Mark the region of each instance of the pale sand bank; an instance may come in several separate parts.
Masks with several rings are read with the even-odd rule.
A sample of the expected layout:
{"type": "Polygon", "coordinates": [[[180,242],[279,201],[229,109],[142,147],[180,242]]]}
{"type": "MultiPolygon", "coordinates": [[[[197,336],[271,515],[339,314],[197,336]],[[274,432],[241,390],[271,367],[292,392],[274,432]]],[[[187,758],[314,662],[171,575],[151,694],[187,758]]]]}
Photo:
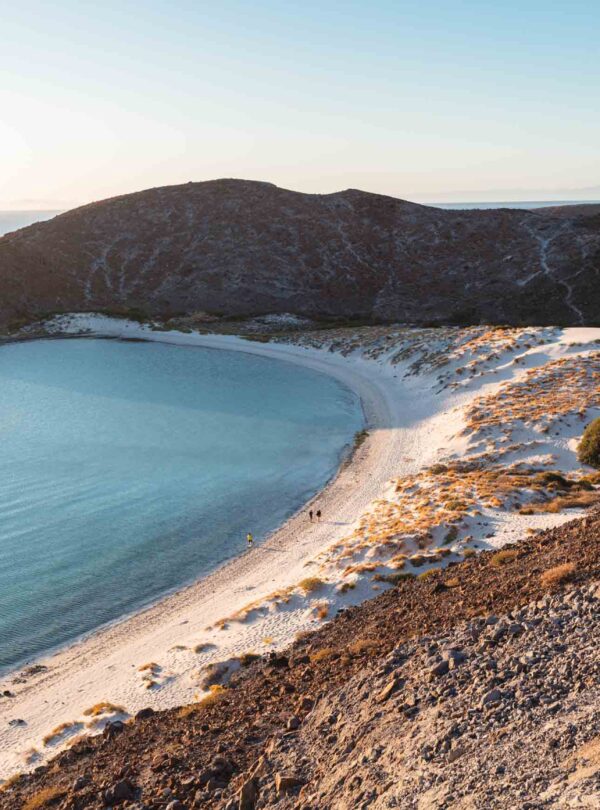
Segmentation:
{"type": "MultiPolygon", "coordinates": [[[[463,409],[479,394],[497,389],[500,381],[520,372],[517,368],[482,382],[471,390],[437,392],[436,377],[430,374],[402,379],[407,364],[389,365],[384,355],[377,361],[362,358],[357,352],[344,357],[336,353],[286,344],[250,342],[236,337],[154,332],[135,324],[88,316],[73,321],[72,330],[88,327],[98,334],[155,340],[220,349],[234,349],[301,364],[334,377],[360,395],[370,433],[353,458],[314,501],[324,514],[322,524],[309,523],[305,508],[260,545],[225,564],[210,575],[141,612],[41,661],[49,669],[16,685],[11,677],[3,679],[0,690],[10,689],[16,697],[0,699],[0,776],[5,777],[25,767],[33,767],[57,751],[68,737],[86,731],[84,710],[104,700],[124,707],[130,715],[147,706],[166,708],[191,702],[199,692],[197,672],[207,663],[228,659],[249,651],[260,653],[286,645],[298,631],[319,626],[313,610],[298,596],[256,621],[234,622],[224,630],[206,628],[276,591],[299,582],[316,570],[315,557],[349,534],[359,517],[385,492],[390,479],[413,474],[453,448],[460,453],[462,440],[455,438],[463,424],[463,409]],[[50,746],[43,746],[42,737],[64,721],[75,725],[50,746]],[[138,667],[150,662],[157,663],[154,687],[147,690],[138,667]],[[35,747],[40,755],[24,765],[23,752],[35,747]],[[10,719],[25,719],[25,726],[8,726],[10,719]],[[194,646],[208,644],[205,652],[195,653],[194,646]]],[[[344,594],[327,589],[331,611],[374,594],[372,585],[365,583],[344,594]]],[[[523,531],[525,525],[548,526],[572,516],[547,515],[524,520],[516,516],[512,531],[523,531]]],[[[544,362],[550,349],[546,347],[538,362],[544,362]]],[[[565,347],[563,337],[555,346],[565,347]]]]}

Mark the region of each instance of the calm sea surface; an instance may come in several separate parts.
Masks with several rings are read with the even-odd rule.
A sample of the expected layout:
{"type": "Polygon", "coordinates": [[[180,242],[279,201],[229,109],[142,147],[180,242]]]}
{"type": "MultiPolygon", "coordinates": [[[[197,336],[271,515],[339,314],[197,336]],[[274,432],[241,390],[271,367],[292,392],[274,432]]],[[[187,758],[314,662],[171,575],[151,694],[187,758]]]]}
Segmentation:
{"type": "Polygon", "coordinates": [[[0,667],[10,667],[119,617],[214,568],[220,562],[244,550],[246,531],[252,531],[258,541],[281,523],[325,483],[337,468],[343,451],[362,426],[362,411],[357,396],[331,378],[288,363],[233,352],[145,343],[76,339],[6,345],[0,350],[0,667]]]}
{"type": "Polygon", "coordinates": [[[37,222],[49,219],[62,212],[53,210],[47,211],[0,211],[0,236],[7,233],[37,222]]]}

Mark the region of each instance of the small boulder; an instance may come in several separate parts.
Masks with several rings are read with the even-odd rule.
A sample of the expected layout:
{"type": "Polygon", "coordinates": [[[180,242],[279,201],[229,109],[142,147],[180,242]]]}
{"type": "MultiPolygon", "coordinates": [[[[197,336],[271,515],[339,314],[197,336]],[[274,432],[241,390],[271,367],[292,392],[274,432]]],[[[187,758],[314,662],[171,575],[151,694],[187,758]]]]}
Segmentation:
{"type": "Polygon", "coordinates": [[[86,787],[89,784],[90,780],[86,775],[82,775],[77,778],[73,784],[72,789],[75,792],[79,791],[86,787]]]}
{"type": "Polygon", "coordinates": [[[399,687],[400,683],[397,678],[392,678],[386,685],[379,693],[375,698],[376,703],[382,703],[386,701],[399,687]]]}
{"type": "Polygon", "coordinates": [[[241,787],[238,806],[239,810],[254,810],[257,802],[259,794],[256,781],[255,779],[248,779],[241,787]]]}
{"type": "Polygon", "coordinates": [[[286,793],[305,784],[305,780],[301,777],[292,773],[284,773],[278,772],[275,776],[275,786],[278,794],[286,793]]]}
{"type": "Polygon", "coordinates": [[[313,708],[314,704],[313,700],[307,696],[303,696],[298,704],[298,709],[302,711],[309,711],[313,708]]]}
{"type": "Polygon", "coordinates": [[[300,726],[300,720],[295,714],[288,719],[286,726],[288,730],[292,731],[298,729],[300,726]]]}
{"type": "Polygon", "coordinates": [[[498,688],[493,688],[484,695],[481,702],[481,707],[490,707],[496,705],[500,703],[503,697],[502,693],[498,688]]]}
{"type": "Polygon", "coordinates": [[[449,665],[448,660],[444,659],[433,665],[430,669],[430,675],[433,677],[440,677],[448,673],[449,669],[449,665]]]}
{"type": "Polygon", "coordinates": [[[105,791],[104,796],[105,803],[110,806],[122,803],[133,799],[135,794],[134,788],[128,780],[121,780],[105,791]]]}
{"type": "Polygon", "coordinates": [[[116,720],[118,721],[109,722],[105,727],[102,733],[105,738],[110,739],[114,738],[124,730],[125,725],[122,721],[116,720]]]}

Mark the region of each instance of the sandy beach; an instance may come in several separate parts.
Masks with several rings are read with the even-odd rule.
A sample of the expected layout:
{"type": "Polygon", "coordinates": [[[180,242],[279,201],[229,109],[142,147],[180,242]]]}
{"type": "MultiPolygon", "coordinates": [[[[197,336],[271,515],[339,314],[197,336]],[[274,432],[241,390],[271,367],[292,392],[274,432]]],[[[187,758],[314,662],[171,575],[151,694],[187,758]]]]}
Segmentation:
{"type": "MultiPolygon", "coordinates": [[[[225,336],[156,332],[129,322],[87,317],[71,323],[71,331],[84,328],[105,336],[146,339],[248,352],[302,365],[332,376],[357,393],[362,401],[369,434],[351,460],[313,501],[323,513],[322,523],[309,523],[305,507],[263,543],[222,565],[215,572],[140,612],[37,662],[44,667],[38,673],[3,677],[0,688],[14,695],[0,699],[0,778],[40,764],[78,734],[95,732],[112,719],[131,716],[144,707],[165,708],[189,703],[202,693],[202,669],[211,663],[227,661],[234,668],[243,653],[261,654],[283,646],[297,633],[319,625],[314,601],[293,590],[284,602],[269,600],[272,593],[288,589],[317,571],[319,556],[352,532],[360,517],[386,492],[391,479],[413,475],[449,452],[461,453],[465,408],[476,396],[496,390],[503,381],[523,372],[515,367],[466,389],[440,389],[437,376],[430,373],[405,377],[410,362],[389,363],[385,354],[377,360],[364,358],[359,352],[343,353],[273,342],[263,343],[225,336]],[[85,711],[102,702],[113,704],[94,719],[85,711]],[[267,605],[266,609],[248,611],[248,604],[267,605]],[[19,718],[24,724],[9,724],[19,718]],[[52,735],[64,723],[66,727],[52,735]]],[[[358,603],[379,587],[363,580],[347,592],[328,585],[320,596],[328,602],[329,617],[343,605],[358,603]]],[[[537,527],[553,525],[573,515],[549,515],[528,517],[527,525],[537,527]]],[[[524,531],[525,521],[518,515],[512,530],[524,531]]],[[[539,363],[548,358],[540,353],[539,363]]]]}

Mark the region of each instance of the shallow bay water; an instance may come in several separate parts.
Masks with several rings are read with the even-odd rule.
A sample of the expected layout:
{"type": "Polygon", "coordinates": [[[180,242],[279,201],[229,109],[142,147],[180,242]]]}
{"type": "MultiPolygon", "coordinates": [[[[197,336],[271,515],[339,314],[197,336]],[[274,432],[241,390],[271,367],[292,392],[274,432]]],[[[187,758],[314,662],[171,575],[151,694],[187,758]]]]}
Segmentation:
{"type": "Polygon", "coordinates": [[[88,339],[40,341],[6,345],[0,349],[0,665],[9,668],[131,612],[207,572],[226,559],[244,550],[246,531],[252,531],[258,541],[284,521],[328,481],[363,420],[358,397],[330,377],[284,362],[240,353],[161,344],[88,339]]]}

